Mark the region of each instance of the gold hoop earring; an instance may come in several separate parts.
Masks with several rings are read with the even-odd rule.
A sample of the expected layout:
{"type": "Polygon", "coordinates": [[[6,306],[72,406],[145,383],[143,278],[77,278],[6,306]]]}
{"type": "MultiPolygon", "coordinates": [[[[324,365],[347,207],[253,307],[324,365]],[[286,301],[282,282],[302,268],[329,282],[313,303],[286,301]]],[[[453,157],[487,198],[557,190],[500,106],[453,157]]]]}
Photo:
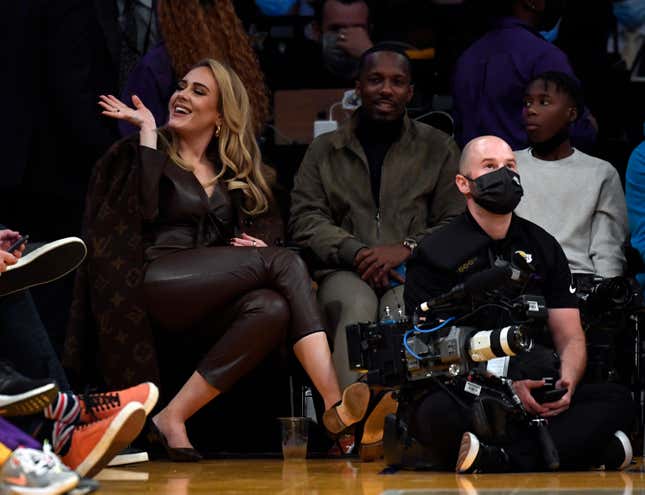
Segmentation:
{"type": "Polygon", "coordinates": [[[221,130],[221,124],[218,124],[216,127],[215,136],[218,137],[220,136],[221,130]]]}

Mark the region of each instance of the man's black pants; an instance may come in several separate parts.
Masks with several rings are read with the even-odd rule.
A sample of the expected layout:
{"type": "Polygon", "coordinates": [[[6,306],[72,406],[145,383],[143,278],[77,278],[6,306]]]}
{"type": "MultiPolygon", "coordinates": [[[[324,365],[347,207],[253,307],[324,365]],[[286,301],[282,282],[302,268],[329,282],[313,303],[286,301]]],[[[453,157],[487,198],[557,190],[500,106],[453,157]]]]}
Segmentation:
{"type": "MultiPolygon", "coordinates": [[[[628,389],[617,384],[590,384],[579,386],[574,394],[571,407],[560,415],[549,419],[548,427],[560,457],[560,469],[585,469],[603,464],[603,454],[615,431],[621,430],[627,433],[632,429],[635,413],[634,404],[628,389]]],[[[454,469],[462,434],[466,431],[472,431],[472,409],[461,405],[445,391],[438,389],[423,397],[417,404],[411,422],[411,432],[420,443],[433,449],[447,469],[454,469]]],[[[509,426],[507,441],[498,444],[508,453],[512,471],[539,471],[545,469],[541,448],[535,427],[521,425],[509,426]]]]}

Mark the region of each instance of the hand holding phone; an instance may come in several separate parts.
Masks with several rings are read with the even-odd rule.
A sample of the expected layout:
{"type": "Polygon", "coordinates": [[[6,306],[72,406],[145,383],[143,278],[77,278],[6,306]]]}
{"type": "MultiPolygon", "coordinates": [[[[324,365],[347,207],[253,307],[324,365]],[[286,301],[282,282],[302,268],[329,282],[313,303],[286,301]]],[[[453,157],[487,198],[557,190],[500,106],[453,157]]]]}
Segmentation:
{"type": "Polygon", "coordinates": [[[566,388],[555,388],[556,379],[552,377],[543,378],[545,385],[532,391],[533,398],[540,404],[555,402],[562,398],[567,393],[568,389],[566,388]]]}
{"type": "Polygon", "coordinates": [[[26,243],[29,238],[29,235],[24,235],[22,236],[21,236],[13,243],[5,250],[13,255],[13,251],[17,250],[22,244],[26,243]]]}
{"type": "Polygon", "coordinates": [[[536,401],[541,404],[555,402],[561,399],[568,392],[568,388],[562,388],[558,389],[555,389],[543,391],[541,394],[539,390],[534,392],[534,397],[536,401]]]}

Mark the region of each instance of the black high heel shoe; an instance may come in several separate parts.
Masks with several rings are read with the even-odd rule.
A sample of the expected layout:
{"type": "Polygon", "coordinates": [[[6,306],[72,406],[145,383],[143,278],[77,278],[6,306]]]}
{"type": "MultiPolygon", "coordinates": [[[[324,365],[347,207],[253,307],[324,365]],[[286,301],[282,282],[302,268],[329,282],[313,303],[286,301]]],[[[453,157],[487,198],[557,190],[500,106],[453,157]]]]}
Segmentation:
{"type": "Polygon", "coordinates": [[[148,440],[151,444],[160,444],[166,452],[170,460],[174,462],[197,462],[203,459],[203,457],[196,449],[190,448],[174,448],[169,446],[166,438],[150,418],[148,426],[148,432],[147,436],[148,440]]]}

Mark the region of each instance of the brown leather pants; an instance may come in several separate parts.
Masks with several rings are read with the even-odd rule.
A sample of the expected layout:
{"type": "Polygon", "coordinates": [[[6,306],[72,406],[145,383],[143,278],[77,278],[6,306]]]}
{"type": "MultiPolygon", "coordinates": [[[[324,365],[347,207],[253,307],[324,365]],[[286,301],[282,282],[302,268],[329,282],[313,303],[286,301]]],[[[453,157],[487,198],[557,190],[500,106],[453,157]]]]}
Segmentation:
{"type": "Polygon", "coordinates": [[[291,345],[306,335],[324,330],[311,281],[306,266],[298,255],[283,248],[205,247],[186,250],[160,257],[148,265],[144,281],[144,290],[149,313],[154,321],[166,331],[187,331],[212,336],[214,344],[199,363],[197,370],[211,385],[222,391],[229,389],[238,379],[256,367],[267,354],[287,340],[291,345]]]}

